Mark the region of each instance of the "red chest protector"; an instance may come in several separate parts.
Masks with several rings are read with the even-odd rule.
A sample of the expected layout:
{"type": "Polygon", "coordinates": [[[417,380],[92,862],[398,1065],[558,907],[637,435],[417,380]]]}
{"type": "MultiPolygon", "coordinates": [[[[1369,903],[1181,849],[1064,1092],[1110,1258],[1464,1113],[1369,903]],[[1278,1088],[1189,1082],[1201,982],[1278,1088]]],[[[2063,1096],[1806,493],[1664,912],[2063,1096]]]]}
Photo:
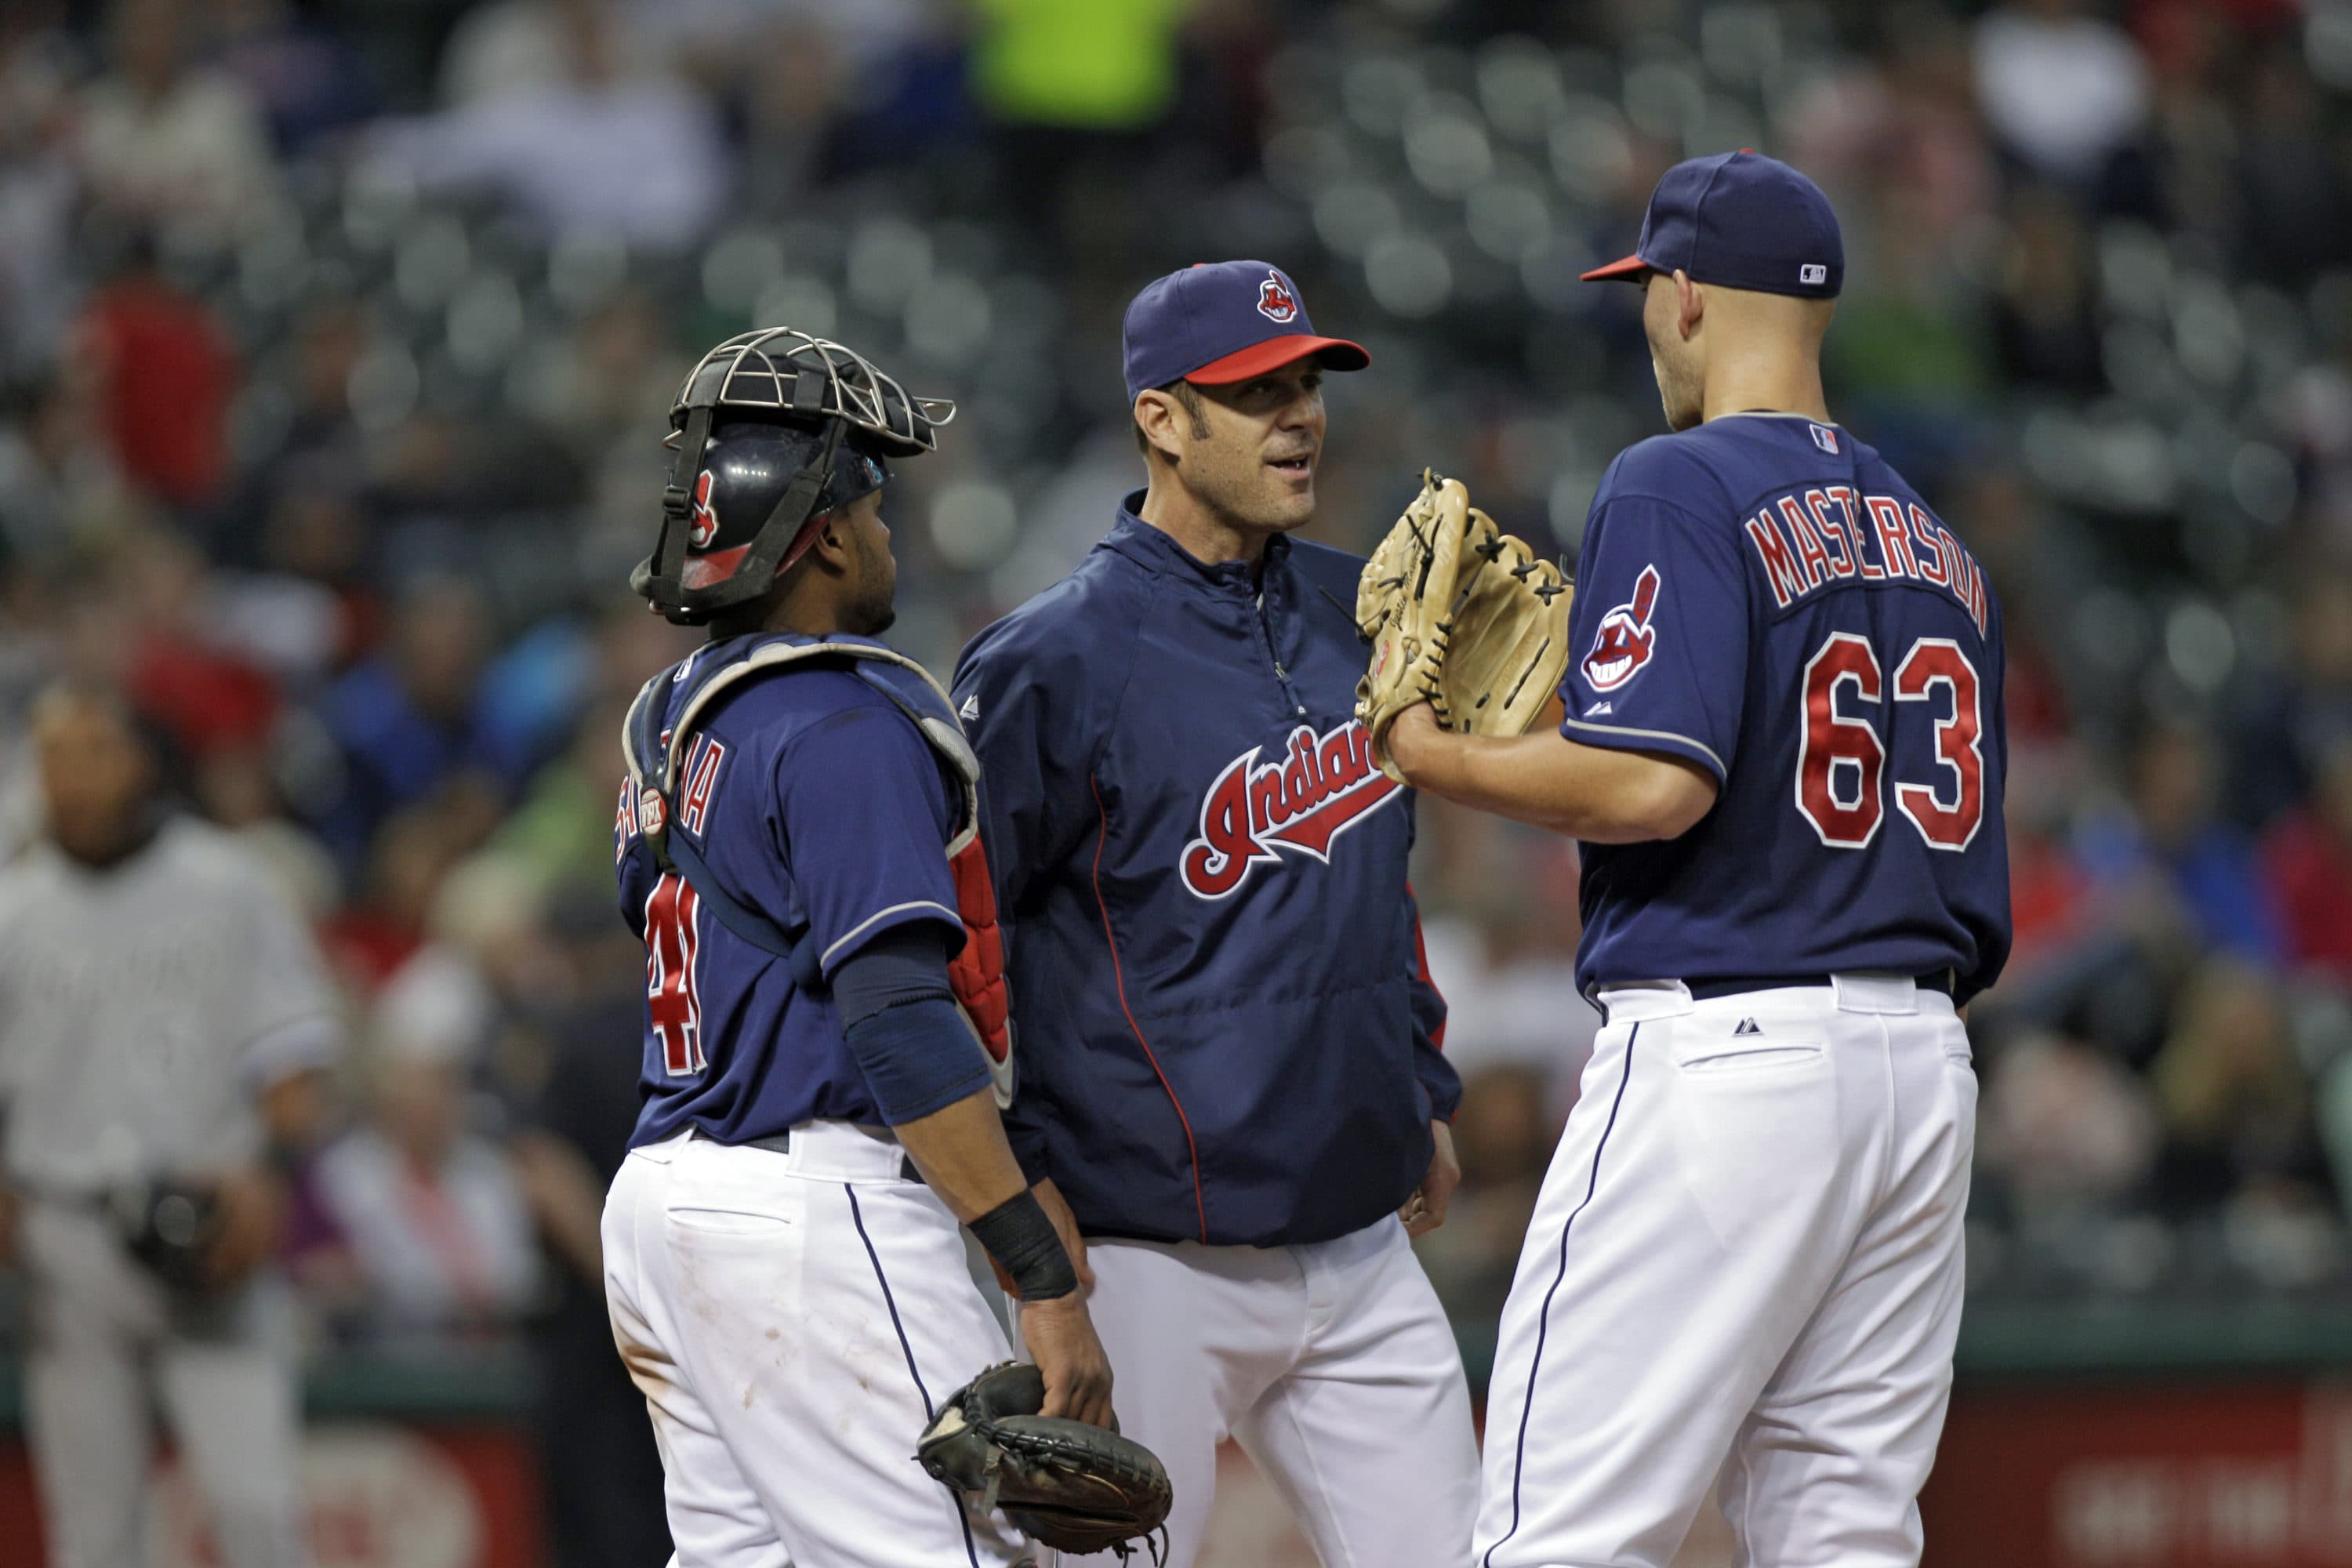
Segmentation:
{"type": "Polygon", "coordinates": [[[636,805],[637,847],[652,857],[658,870],[683,876],[723,925],[742,941],[785,960],[804,990],[821,987],[815,947],[804,927],[794,932],[727,892],[687,837],[667,831],[677,816],[680,773],[698,721],[715,698],[745,679],[773,678],[799,669],[847,667],[907,716],[958,783],[954,826],[944,847],[966,941],[949,966],[950,984],[959,1007],[988,1058],[1000,1106],[1010,1105],[1013,1085],[1013,1043],[1003,943],[991,875],[980,833],[979,764],[946,692],[920,664],[879,644],[859,640],[815,641],[779,637],[745,639],[739,647],[696,669],[708,655],[700,654],[647,681],[631,706],[622,740],[636,805]],[[673,717],[667,717],[678,685],[688,688],[673,717]]]}

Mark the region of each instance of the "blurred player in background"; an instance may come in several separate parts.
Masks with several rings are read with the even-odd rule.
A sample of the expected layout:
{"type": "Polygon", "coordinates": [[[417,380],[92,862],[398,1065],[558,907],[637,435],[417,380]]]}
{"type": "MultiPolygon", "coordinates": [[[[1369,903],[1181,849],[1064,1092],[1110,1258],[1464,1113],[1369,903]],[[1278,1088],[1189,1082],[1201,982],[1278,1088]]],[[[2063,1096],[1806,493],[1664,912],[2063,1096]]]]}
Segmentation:
{"type": "Polygon", "coordinates": [[[1233,261],[1180,270],[1146,287],[1125,318],[1126,381],[1150,482],[1125,499],[1110,532],[1071,575],[982,634],[964,653],[955,691],[985,769],[992,852],[1009,925],[1024,1078],[1008,1122],[1077,1258],[1091,1266],[1093,1309],[1118,1371],[1126,1430],[1162,1457],[1175,1487],[1171,1563],[1190,1568],[1210,1518],[1219,1442],[1234,1436],[1282,1494],[1324,1563],[1440,1568],[1464,1560],[1475,1494],[1476,1453],[1460,1353],[1409,1237],[1442,1224],[1458,1174],[1448,1126],[1461,1087],[1440,1048],[1445,1007],[1426,975],[1406,868],[1415,829],[1410,795],[1374,767],[1352,704],[1363,658],[1352,615],[1359,559],[1287,536],[1312,520],[1326,422],[1321,377],[1370,363],[1356,343],[1317,336],[1290,279],[1262,261],[1233,261]]]}
{"type": "Polygon", "coordinates": [[[273,1156],[309,1134],[320,1069],[333,1059],[341,1030],[331,992],[305,927],[257,864],[221,831],[170,810],[163,786],[163,746],[112,690],[62,685],[39,700],[32,726],[50,836],[0,875],[0,1083],[6,1090],[4,1167],[16,1253],[28,1278],[31,1321],[26,1411],[54,1568],[119,1568],[149,1561],[142,1537],[153,1441],[149,1409],[158,1406],[208,1511],[220,1559],[229,1568],[287,1568],[301,1563],[298,1391],[272,1257],[285,1205],[273,1156]]]}

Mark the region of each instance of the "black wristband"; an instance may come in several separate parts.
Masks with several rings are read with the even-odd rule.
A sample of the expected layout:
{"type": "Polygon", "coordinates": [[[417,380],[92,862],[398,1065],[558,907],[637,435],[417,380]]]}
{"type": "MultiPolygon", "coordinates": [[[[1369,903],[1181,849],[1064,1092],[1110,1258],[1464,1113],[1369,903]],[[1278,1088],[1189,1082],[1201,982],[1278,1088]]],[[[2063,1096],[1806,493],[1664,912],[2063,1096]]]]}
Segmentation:
{"type": "Polygon", "coordinates": [[[1011,1277],[1015,1290],[1024,1302],[1054,1300],[1076,1291],[1076,1274],[1059,1236],[1033,1193],[1026,1189],[971,1223],[969,1228],[992,1259],[1011,1277]]]}

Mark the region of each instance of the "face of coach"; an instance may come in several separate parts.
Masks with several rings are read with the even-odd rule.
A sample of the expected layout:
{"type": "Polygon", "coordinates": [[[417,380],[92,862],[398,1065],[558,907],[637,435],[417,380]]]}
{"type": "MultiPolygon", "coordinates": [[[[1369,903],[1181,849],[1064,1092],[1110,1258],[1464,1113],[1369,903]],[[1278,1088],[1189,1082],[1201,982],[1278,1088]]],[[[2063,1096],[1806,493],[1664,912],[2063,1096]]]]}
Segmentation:
{"type": "Polygon", "coordinates": [[[1241,531],[1287,532],[1309,521],[1315,508],[1314,477],[1327,427],[1320,364],[1307,360],[1231,386],[1181,381],[1139,393],[1133,410],[1155,489],[1163,483],[1181,488],[1198,505],[1241,531]]]}
{"type": "Polygon", "coordinates": [[[1316,336],[1297,290],[1286,275],[1263,261],[1234,261],[1194,266],[1156,280],[1140,292],[1127,311],[1122,344],[1138,443],[1150,469],[1144,520],[1163,526],[1202,559],[1256,559],[1266,539],[1307,524],[1315,511],[1315,478],[1328,424],[1321,385],[1326,371],[1362,369],[1370,358],[1356,343],[1316,336]]]}

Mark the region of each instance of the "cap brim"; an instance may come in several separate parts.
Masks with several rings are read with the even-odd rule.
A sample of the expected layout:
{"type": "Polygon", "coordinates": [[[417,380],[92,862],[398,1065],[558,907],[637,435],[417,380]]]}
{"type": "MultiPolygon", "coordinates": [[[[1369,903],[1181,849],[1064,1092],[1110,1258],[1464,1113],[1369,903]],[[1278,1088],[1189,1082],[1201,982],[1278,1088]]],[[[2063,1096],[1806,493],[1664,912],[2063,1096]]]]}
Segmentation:
{"type": "Polygon", "coordinates": [[[1192,370],[1183,379],[1202,384],[1225,384],[1247,380],[1311,356],[1318,356],[1325,368],[1342,372],[1364,369],[1370,363],[1369,353],[1350,341],[1304,334],[1293,334],[1268,339],[1192,370]]]}
{"type": "Polygon", "coordinates": [[[1633,255],[1600,268],[1582,273],[1580,280],[1586,281],[1606,280],[1637,280],[1656,268],[1637,255],[1633,255]]]}

